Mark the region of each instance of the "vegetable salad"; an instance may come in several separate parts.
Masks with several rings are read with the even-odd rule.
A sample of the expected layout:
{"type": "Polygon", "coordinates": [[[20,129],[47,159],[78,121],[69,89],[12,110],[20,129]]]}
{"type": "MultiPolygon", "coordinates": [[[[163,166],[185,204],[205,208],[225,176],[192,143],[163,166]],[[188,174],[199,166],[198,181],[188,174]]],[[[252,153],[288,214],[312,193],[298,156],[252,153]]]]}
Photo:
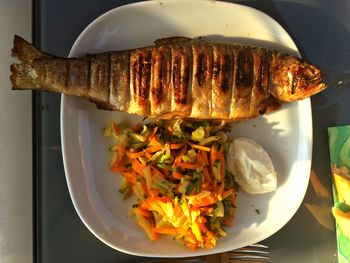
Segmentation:
{"type": "Polygon", "coordinates": [[[157,240],[160,235],[171,235],[173,239],[192,249],[203,248],[211,248],[215,246],[219,237],[227,235],[223,226],[231,226],[236,208],[236,196],[238,188],[232,175],[225,170],[225,156],[229,147],[226,132],[228,128],[225,124],[216,124],[205,122],[192,122],[179,119],[165,121],[158,121],[143,125],[137,125],[132,128],[122,129],[113,121],[109,127],[104,129],[104,135],[116,139],[110,149],[114,153],[110,166],[111,170],[120,174],[123,179],[119,192],[126,198],[134,194],[137,200],[132,207],[132,213],[135,217],[138,224],[152,241],[157,240]]]}

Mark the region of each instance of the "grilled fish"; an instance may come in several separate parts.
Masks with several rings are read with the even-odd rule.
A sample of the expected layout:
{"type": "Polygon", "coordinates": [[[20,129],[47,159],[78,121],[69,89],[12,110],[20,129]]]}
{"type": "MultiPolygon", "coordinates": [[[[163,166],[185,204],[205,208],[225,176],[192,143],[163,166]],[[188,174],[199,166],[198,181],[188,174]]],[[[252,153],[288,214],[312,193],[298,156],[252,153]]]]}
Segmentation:
{"type": "Polygon", "coordinates": [[[13,89],[27,89],[56,92],[88,98],[101,109],[126,112],[134,114],[160,118],[170,118],[176,116],[184,118],[225,120],[231,122],[258,116],[278,109],[282,103],[300,100],[315,94],[326,88],[320,69],[294,56],[262,48],[225,43],[214,43],[202,40],[183,37],[175,37],[156,40],[155,46],[97,54],[87,54],[79,58],[60,58],[42,52],[20,37],[15,35],[12,56],[18,58],[22,63],[11,65],[11,79],[13,89]]]}

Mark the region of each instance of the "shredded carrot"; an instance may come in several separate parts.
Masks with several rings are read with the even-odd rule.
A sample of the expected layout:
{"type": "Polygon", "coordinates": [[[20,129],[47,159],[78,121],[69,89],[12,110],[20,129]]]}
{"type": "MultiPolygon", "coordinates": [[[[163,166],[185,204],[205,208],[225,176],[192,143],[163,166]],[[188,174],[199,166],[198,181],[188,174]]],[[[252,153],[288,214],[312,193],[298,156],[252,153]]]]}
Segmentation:
{"type": "Polygon", "coordinates": [[[123,163],[115,163],[115,164],[111,166],[111,171],[116,172],[123,172],[125,171],[126,172],[130,170],[126,168],[125,167],[123,163]]]}
{"type": "Polygon", "coordinates": [[[158,127],[155,127],[149,137],[149,138],[153,138],[155,135],[158,129],[158,127]]]}
{"type": "Polygon", "coordinates": [[[140,214],[146,218],[152,218],[151,212],[149,210],[140,208],[136,208],[139,214],[140,214]]]}
{"type": "Polygon", "coordinates": [[[200,229],[205,233],[209,240],[210,239],[214,237],[214,234],[209,230],[208,229],[205,225],[206,224],[199,224],[200,229]]]}
{"type": "Polygon", "coordinates": [[[189,142],[187,143],[193,148],[209,152],[211,150],[210,148],[205,146],[199,145],[189,142]]]}
{"type": "Polygon", "coordinates": [[[152,230],[154,223],[150,220],[142,215],[142,212],[138,208],[134,209],[135,215],[136,216],[138,225],[142,228],[143,228],[146,233],[151,241],[154,241],[158,239],[158,237],[157,233],[153,232],[152,230]]]}
{"type": "Polygon", "coordinates": [[[139,180],[141,184],[143,191],[146,195],[148,195],[148,191],[146,181],[144,180],[139,180]]]}
{"type": "Polygon", "coordinates": [[[170,144],[170,149],[173,150],[179,149],[183,147],[185,144],[186,143],[179,143],[175,144],[170,144]]]}
{"type": "Polygon", "coordinates": [[[184,177],[184,175],[178,172],[174,171],[172,174],[174,178],[179,179],[180,179],[184,177]]]}
{"type": "Polygon", "coordinates": [[[136,159],[134,159],[131,161],[132,169],[135,171],[139,174],[143,174],[142,173],[143,170],[146,166],[147,165],[142,163],[136,159]]]}
{"type": "Polygon", "coordinates": [[[217,158],[217,151],[214,145],[213,144],[210,150],[210,162],[212,166],[215,162],[217,158]]]}
{"type": "Polygon", "coordinates": [[[116,134],[120,134],[121,133],[121,129],[119,128],[115,122],[112,122],[112,128],[116,134]]]}
{"type": "Polygon", "coordinates": [[[123,157],[124,157],[125,149],[123,145],[124,144],[119,144],[117,150],[117,156],[114,162],[111,166],[111,170],[115,172],[121,172],[128,169],[125,168],[125,166],[126,162],[123,157]]]}
{"type": "Polygon", "coordinates": [[[203,198],[199,200],[195,203],[196,206],[201,207],[210,205],[215,204],[218,200],[217,198],[212,196],[211,194],[210,196],[203,198]]]}
{"type": "Polygon", "coordinates": [[[163,146],[161,145],[156,145],[148,147],[145,151],[148,153],[154,153],[159,151],[163,149],[163,146]]]}
{"type": "MultiPolygon", "coordinates": [[[[140,209],[146,210],[149,210],[151,208],[149,204],[147,202],[143,202],[139,205],[140,209]]],[[[150,190],[148,193],[150,194],[150,190]]]]}
{"type": "Polygon", "coordinates": [[[219,152],[217,152],[217,157],[221,162],[220,173],[221,171],[221,179],[222,181],[225,175],[225,159],[223,155],[223,148],[222,146],[219,152]]]}
{"type": "Polygon", "coordinates": [[[200,153],[197,153],[196,156],[197,162],[201,165],[206,165],[205,161],[203,157],[200,153]]]}
{"type": "Polygon", "coordinates": [[[117,151],[117,160],[120,161],[123,157],[125,154],[125,148],[124,144],[120,143],[118,146],[117,151]]]}
{"type": "MultiPolygon", "coordinates": [[[[138,224],[152,241],[157,240],[159,235],[171,235],[176,240],[193,250],[200,248],[211,248],[215,246],[218,238],[222,233],[221,225],[232,225],[232,220],[234,216],[236,197],[236,189],[225,186],[225,160],[223,144],[217,141],[211,142],[206,145],[200,145],[189,136],[172,139],[180,127],[165,122],[160,126],[154,124],[143,126],[137,125],[126,133],[118,127],[117,123],[112,123],[113,134],[107,135],[115,137],[123,134],[127,136],[132,135],[125,143],[119,143],[113,161],[110,167],[112,171],[120,173],[126,180],[123,191],[130,190],[138,199],[132,210],[138,224]],[[209,217],[211,221],[218,220],[219,229],[206,221],[209,217]],[[226,205],[231,203],[233,209],[224,209],[222,204],[226,205]],[[217,160],[220,160],[219,179],[217,173],[217,160]],[[221,217],[214,216],[219,208],[225,211],[220,210],[221,217]],[[221,200],[225,201],[218,205],[221,200]],[[128,147],[132,144],[134,148],[128,147]]],[[[196,125],[186,125],[187,129],[196,129],[196,125]]],[[[206,130],[206,136],[212,136],[213,134],[208,135],[206,130]]]]}
{"type": "Polygon", "coordinates": [[[155,165],[151,165],[150,167],[152,172],[155,174],[156,174],[162,177],[163,178],[164,178],[164,174],[157,168],[156,167],[155,165]]]}
{"type": "Polygon", "coordinates": [[[204,167],[202,171],[206,182],[210,183],[212,181],[207,167],[204,167]]]}
{"type": "Polygon", "coordinates": [[[201,167],[198,163],[192,163],[180,162],[176,164],[176,166],[181,168],[184,169],[195,169],[201,167]]]}
{"type": "Polygon", "coordinates": [[[151,159],[153,156],[153,154],[146,152],[145,151],[145,156],[149,159],[151,159]]]}
{"type": "Polygon", "coordinates": [[[212,185],[213,191],[216,192],[217,190],[217,182],[215,178],[213,178],[212,183],[213,181],[212,185]]]}
{"type": "Polygon", "coordinates": [[[187,151],[187,149],[186,145],[182,148],[181,149],[181,150],[177,157],[175,159],[173,165],[175,165],[180,162],[182,161],[182,157],[184,156],[187,151]]]}
{"type": "Polygon", "coordinates": [[[135,172],[129,171],[125,171],[121,172],[121,175],[125,177],[129,183],[135,184],[137,180],[137,178],[135,172]]]}
{"type": "Polygon", "coordinates": [[[167,177],[171,176],[171,171],[166,169],[161,169],[162,171],[160,172],[164,173],[165,177],[167,177]]]}
{"type": "Polygon", "coordinates": [[[149,147],[152,146],[158,146],[162,147],[164,145],[160,142],[159,142],[157,138],[155,137],[157,136],[151,136],[153,137],[149,137],[149,147]]]}
{"type": "Polygon", "coordinates": [[[224,199],[228,197],[232,194],[233,194],[234,190],[235,189],[230,188],[232,189],[227,190],[222,193],[222,198],[224,199]]]}
{"type": "Polygon", "coordinates": [[[218,198],[222,200],[222,194],[224,190],[225,185],[225,181],[223,180],[220,185],[218,189],[218,198]]]}
{"type": "Polygon", "coordinates": [[[203,189],[204,191],[204,189],[208,190],[210,186],[209,182],[206,181],[201,184],[201,189],[203,189]]]}
{"type": "Polygon", "coordinates": [[[162,228],[156,227],[151,230],[156,233],[163,234],[175,235],[179,234],[181,230],[178,228],[162,228]]]}
{"type": "Polygon", "coordinates": [[[135,159],[140,157],[145,156],[145,152],[141,151],[137,152],[126,151],[126,156],[132,159],[135,159]]]}
{"type": "Polygon", "coordinates": [[[153,188],[149,190],[149,198],[152,197],[158,196],[158,195],[160,192],[160,190],[158,189],[153,188]]]}
{"type": "Polygon", "coordinates": [[[201,149],[200,154],[203,160],[205,165],[209,165],[209,160],[208,159],[207,152],[202,150],[201,149]]]}
{"type": "Polygon", "coordinates": [[[195,243],[196,243],[196,238],[192,231],[187,231],[187,233],[186,233],[188,238],[190,242],[195,243]]]}

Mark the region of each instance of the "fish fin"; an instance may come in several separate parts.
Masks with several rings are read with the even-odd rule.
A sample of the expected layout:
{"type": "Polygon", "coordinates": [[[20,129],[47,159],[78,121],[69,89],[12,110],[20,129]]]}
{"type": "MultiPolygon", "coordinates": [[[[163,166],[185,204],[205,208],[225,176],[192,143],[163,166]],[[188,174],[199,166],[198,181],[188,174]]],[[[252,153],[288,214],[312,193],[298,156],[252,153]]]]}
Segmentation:
{"type": "Polygon", "coordinates": [[[30,64],[20,63],[22,64],[12,64],[10,69],[12,74],[11,73],[10,80],[12,84],[12,89],[15,90],[31,89],[35,89],[36,84],[32,81],[34,80],[33,75],[35,72],[31,66],[30,64]]]}
{"type": "Polygon", "coordinates": [[[34,59],[51,57],[51,56],[47,54],[42,52],[30,43],[25,40],[16,34],[14,37],[12,53],[12,57],[14,57],[25,63],[31,63],[34,59]]]}
{"type": "Polygon", "coordinates": [[[171,111],[173,112],[169,112],[161,114],[151,115],[150,118],[159,119],[166,119],[164,120],[171,119],[177,117],[186,118],[186,116],[183,112],[179,111],[171,111]]]}
{"type": "Polygon", "coordinates": [[[171,37],[156,39],[154,42],[156,46],[167,45],[177,43],[184,42],[188,42],[192,41],[192,39],[187,37],[179,36],[175,37],[171,37]]]}
{"type": "Polygon", "coordinates": [[[98,109],[104,110],[115,111],[119,111],[121,110],[116,107],[112,105],[107,102],[99,101],[91,99],[89,100],[94,103],[98,109]]]}

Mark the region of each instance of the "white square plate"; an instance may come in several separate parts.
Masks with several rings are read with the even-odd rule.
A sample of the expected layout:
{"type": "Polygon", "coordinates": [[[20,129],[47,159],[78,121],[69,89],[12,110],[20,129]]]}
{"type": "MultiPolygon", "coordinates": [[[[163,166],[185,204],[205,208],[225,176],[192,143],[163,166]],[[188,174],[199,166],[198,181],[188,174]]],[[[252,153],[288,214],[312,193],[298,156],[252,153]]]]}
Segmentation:
{"type": "MultiPolygon", "coordinates": [[[[129,254],[157,257],[184,257],[223,252],[263,240],[277,231],[287,223],[297,210],[301,203],[307,188],[311,162],[312,130],[311,108],[309,99],[287,105],[277,112],[256,119],[234,124],[232,130],[232,135],[249,137],[261,144],[271,156],[278,174],[278,189],[273,193],[261,195],[249,195],[239,192],[237,214],[232,228],[227,229],[227,237],[219,239],[217,246],[213,250],[202,249],[192,251],[167,238],[152,243],[137,225],[134,219],[127,217],[131,203],[123,201],[118,194],[119,176],[110,172],[108,164],[111,156],[108,150],[111,142],[102,136],[102,129],[108,125],[111,120],[134,122],[142,120],[126,113],[112,112],[99,110],[91,103],[85,99],[63,95],[61,107],[61,125],[63,156],[67,182],[72,200],[80,217],[91,232],[111,247],[129,254]]],[[[76,41],[69,56],[80,56],[86,53],[97,53],[105,51],[128,49],[151,45],[155,39],[170,36],[205,37],[210,40],[227,40],[277,49],[298,55],[296,46],[285,30],[273,19],[260,11],[241,5],[215,1],[173,0],[171,1],[148,1],[124,6],[112,10],[99,17],[84,30],[76,41]]]]}

